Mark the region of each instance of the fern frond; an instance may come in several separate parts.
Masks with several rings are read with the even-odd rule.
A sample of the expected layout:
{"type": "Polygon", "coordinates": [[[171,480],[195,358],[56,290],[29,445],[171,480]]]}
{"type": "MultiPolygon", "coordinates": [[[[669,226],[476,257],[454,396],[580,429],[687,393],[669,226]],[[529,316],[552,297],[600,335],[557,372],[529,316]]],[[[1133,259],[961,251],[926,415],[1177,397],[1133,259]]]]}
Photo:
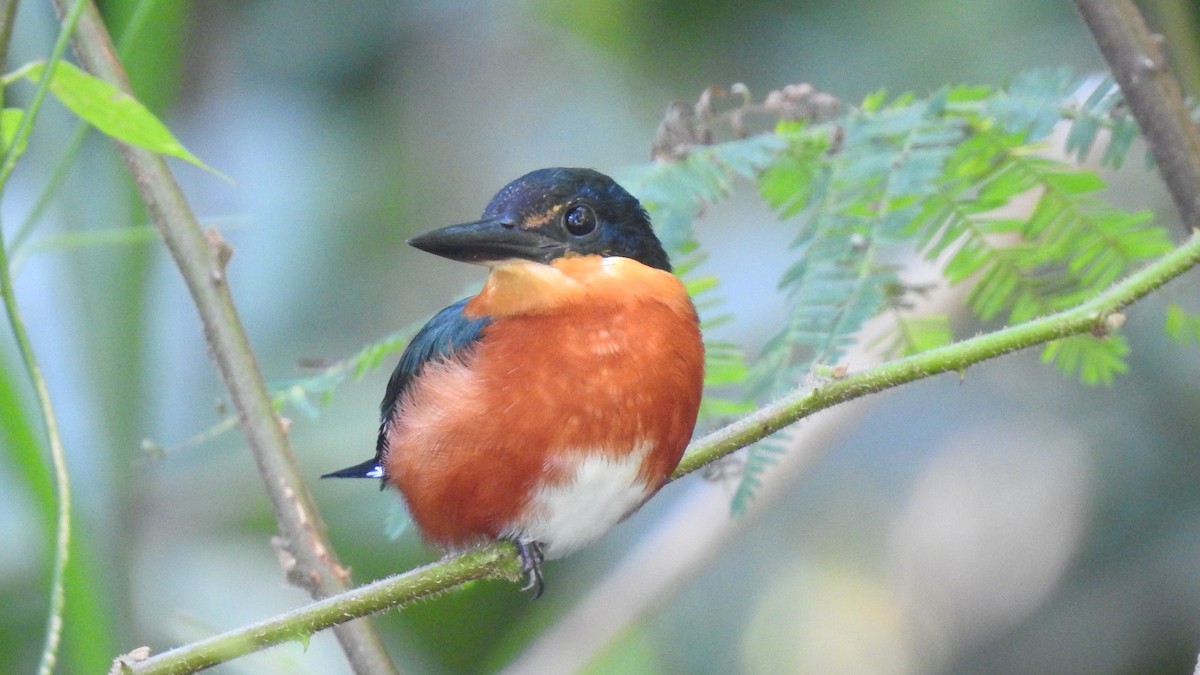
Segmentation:
{"type": "Polygon", "coordinates": [[[745,139],[696,148],[681,162],[657,163],[626,169],[617,173],[618,181],[632,194],[636,196],[649,213],[659,237],[669,252],[685,252],[694,248],[693,225],[696,217],[710,205],[725,198],[732,192],[737,177],[752,178],[772,163],[787,144],[784,140],[774,135],[760,135],[745,139]]]}
{"type": "MultiPolygon", "coordinates": [[[[1164,229],[1151,223],[1151,214],[1125,212],[1107,207],[1097,196],[1106,184],[1092,172],[1075,169],[1036,154],[1019,133],[992,126],[977,126],[972,138],[961,146],[947,167],[950,178],[926,204],[922,217],[917,220],[919,246],[929,259],[943,258],[945,278],[955,284],[973,280],[967,303],[985,321],[1006,313],[1009,324],[1018,323],[1073,305],[1102,290],[1136,265],[1167,252],[1172,245],[1164,229]],[[997,218],[993,213],[1017,199],[1035,199],[1027,216],[997,218]]],[[[1077,373],[1088,383],[1103,383],[1121,370],[1114,364],[1125,352],[1116,347],[1105,348],[1072,346],[1048,348],[1043,357],[1057,364],[1062,372],[1077,373]],[[1094,371],[1081,367],[1090,358],[1098,359],[1094,371]]]]}
{"type": "MultiPolygon", "coordinates": [[[[784,270],[779,285],[788,298],[788,312],[778,333],[768,339],[751,372],[749,391],[761,396],[801,382],[817,363],[834,363],[866,320],[887,309],[896,312],[896,330],[880,340],[892,353],[909,354],[952,340],[948,320],[905,316],[904,288],[888,263],[911,248],[940,265],[948,283],[969,284],[968,305],[982,319],[1020,323],[1076,304],[1098,293],[1142,263],[1171,249],[1170,237],[1145,214],[1112,209],[1099,198],[1106,185],[1098,175],[1045,156],[1044,139],[1066,124],[1068,156],[1081,159],[1092,153],[1104,132],[1110,137],[1102,161],[1116,168],[1123,160],[1137,131],[1112,80],[1101,80],[1082,101],[1072,100],[1082,83],[1066,70],[1043,70],[1020,77],[1004,90],[956,86],[922,100],[908,94],[889,101],[882,91],[867,98],[860,108],[827,125],[808,125],[758,180],[762,196],[782,217],[797,224],[792,246],[797,259],[784,270]]],[[[1088,384],[1106,384],[1124,370],[1128,344],[1120,336],[1072,338],[1047,345],[1042,359],[1088,384]]],[[[764,466],[751,463],[738,495],[753,489],[764,466]]],[[[1187,334],[1189,323],[1176,311],[1167,316],[1176,334],[1187,334]]]]}
{"type": "MultiPolygon", "coordinates": [[[[364,347],[352,356],[324,365],[312,376],[287,380],[276,380],[268,383],[272,394],[272,403],[275,410],[283,411],[289,408],[310,418],[318,417],[320,406],[328,403],[334,392],[349,379],[358,379],[380,367],[386,358],[401,351],[424,322],[416,322],[404,328],[364,347]]],[[[196,447],[236,428],[236,418],[227,416],[208,428],[197,433],[187,439],[156,454],[165,455],[196,447]]],[[[146,441],[150,447],[161,448],[156,442],[146,441]]]]}
{"type": "Polygon", "coordinates": [[[907,315],[896,308],[895,313],[895,329],[890,333],[883,335],[870,345],[873,348],[882,346],[885,354],[897,356],[909,356],[950,344],[954,338],[948,317],[941,315],[917,316],[907,315]]]}
{"type": "Polygon", "coordinates": [[[746,451],[740,479],[731,501],[731,510],[734,515],[739,517],[744,515],[757,489],[761,486],[763,474],[772,466],[777,463],[780,456],[786,451],[781,443],[784,436],[780,434],[775,434],[750,446],[746,451]]]}
{"type": "Polygon", "coordinates": [[[1067,68],[1048,68],[1034,70],[1017,77],[1004,89],[997,92],[984,106],[984,116],[1007,129],[1018,133],[1032,141],[1046,138],[1064,118],[1064,104],[1079,87],[1079,79],[1067,68]]]}
{"type": "Polygon", "coordinates": [[[799,215],[796,236],[792,244],[800,259],[786,270],[779,284],[789,298],[789,314],[780,333],[769,341],[751,374],[751,390],[760,394],[790,386],[816,362],[835,362],[864,324],[882,310],[888,288],[898,285],[894,267],[888,263],[886,253],[911,236],[911,222],[922,212],[922,199],[942,180],[944,165],[966,133],[964,121],[945,114],[949,103],[976,94],[946,90],[923,102],[905,96],[885,105],[881,96],[871,97],[862,109],[841,121],[836,134],[836,148],[828,148],[820,142],[832,134],[828,131],[797,136],[789,152],[759,180],[763,197],[785,217],[799,215]],[[786,190],[787,181],[794,181],[794,192],[786,190]]]}
{"type": "Polygon", "coordinates": [[[1085,161],[1103,131],[1107,132],[1107,145],[1100,161],[1102,166],[1120,169],[1138,132],[1137,125],[1124,103],[1122,94],[1111,77],[1102,77],[1082,102],[1072,98],[1092,84],[1090,79],[1074,77],[1068,69],[1038,69],[1020,76],[986,104],[985,115],[1008,129],[1022,133],[1030,143],[1044,139],[1061,123],[1069,124],[1064,151],[1081,163],[1085,161]]]}
{"type": "Polygon", "coordinates": [[[1164,322],[1164,329],[1167,335],[1178,344],[1200,344],[1200,315],[1190,313],[1177,303],[1172,302],[1168,304],[1164,322]]]}
{"type": "Polygon", "coordinates": [[[1078,376],[1085,385],[1111,385],[1116,375],[1125,372],[1127,368],[1125,358],[1129,351],[1128,341],[1121,335],[1112,335],[1102,339],[1086,335],[1081,335],[1050,342],[1042,352],[1042,362],[1051,363],[1063,374],[1070,377],[1078,376]]]}

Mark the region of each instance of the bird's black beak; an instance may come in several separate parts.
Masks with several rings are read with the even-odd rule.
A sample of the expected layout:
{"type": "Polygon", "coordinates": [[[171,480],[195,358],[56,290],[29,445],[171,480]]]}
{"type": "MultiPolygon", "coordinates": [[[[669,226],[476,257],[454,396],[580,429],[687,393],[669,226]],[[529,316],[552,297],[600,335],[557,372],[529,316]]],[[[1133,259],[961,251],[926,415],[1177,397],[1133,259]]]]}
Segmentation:
{"type": "Polygon", "coordinates": [[[458,261],[481,264],[513,259],[522,259],[545,263],[561,255],[566,247],[565,243],[554,239],[541,232],[521,229],[507,219],[489,219],[441,228],[409,239],[409,244],[423,251],[458,261]]]}

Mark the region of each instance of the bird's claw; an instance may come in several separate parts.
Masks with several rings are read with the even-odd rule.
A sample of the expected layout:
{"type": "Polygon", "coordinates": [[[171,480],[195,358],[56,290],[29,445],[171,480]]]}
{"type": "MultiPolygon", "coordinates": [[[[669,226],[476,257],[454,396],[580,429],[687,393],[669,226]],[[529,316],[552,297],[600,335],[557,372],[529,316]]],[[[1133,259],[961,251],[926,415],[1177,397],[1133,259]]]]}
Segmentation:
{"type": "Polygon", "coordinates": [[[521,563],[521,569],[526,578],[526,582],[521,591],[532,591],[534,600],[540,598],[544,589],[544,585],[541,567],[544,559],[541,544],[535,541],[519,540],[515,542],[521,563]]]}

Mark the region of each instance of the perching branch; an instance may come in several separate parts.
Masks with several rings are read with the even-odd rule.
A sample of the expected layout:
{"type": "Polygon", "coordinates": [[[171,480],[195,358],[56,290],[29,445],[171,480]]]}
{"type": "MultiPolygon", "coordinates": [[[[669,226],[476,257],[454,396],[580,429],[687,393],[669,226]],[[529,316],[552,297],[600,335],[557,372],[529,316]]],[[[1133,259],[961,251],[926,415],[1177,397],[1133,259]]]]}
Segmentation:
{"type": "Polygon", "coordinates": [[[121,656],[114,664],[112,672],[129,672],[145,675],[159,675],[195,672],[252,652],[292,640],[304,642],[314,633],[354,618],[401,606],[477,579],[489,578],[516,581],[522,578],[519,562],[511,546],[493,545],[444,561],[375,582],[258,623],[243,627],[139,661],[137,655],[121,656]]]}
{"type": "Polygon", "coordinates": [[[1160,38],[1151,34],[1132,0],[1075,0],[1075,4],[1119,86],[1126,102],[1149,144],[1159,170],[1186,227],[1193,229],[1200,227],[1200,134],[1184,104],[1179,84],[1172,75],[1160,45],[1160,38]]]}
{"type": "MultiPolygon", "coordinates": [[[[674,479],[685,475],[819,411],[853,399],[946,372],[964,372],[969,366],[1018,350],[1069,336],[1091,333],[1102,339],[1119,323],[1119,311],[1200,263],[1200,233],[1195,233],[1184,244],[1097,297],[1074,308],[1002,330],[871,368],[821,385],[813,389],[796,392],[759,411],[693,442],[674,474],[674,479]]],[[[128,662],[131,672],[140,674],[192,672],[186,664],[211,665],[310,634],[333,623],[353,619],[381,609],[405,605],[424,596],[480,578],[519,580],[519,562],[510,543],[496,543],[456,558],[448,559],[420,569],[388,578],[258,624],[239,628],[208,640],[181,647],[139,662],[128,662]],[[332,603],[345,601],[336,612],[330,609],[332,603]]]]}
{"type": "MultiPolygon", "coordinates": [[[[139,193],[185,280],[200,315],[209,348],[230,397],[268,493],[281,534],[281,558],[288,562],[288,577],[319,599],[345,592],[350,585],[348,572],[340,565],[325,532],[325,526],[305,484],[286,435],[271,404],[271,400],[226,283],[224,264],[229,249],[203,232],[162,156],[118,141],[117,145],[135,180],[139,193]]],[[[131,87],[96,7],[88,1],[73,42],[82,67],[128,93],[131,87]]],[[[389,673],[396,672],[377,635],[366,621],[342,625],[335,631],[353,669],[359,673],[389,673]]],[[[59,13],[66,13],[71,0],[54,0],[59,13]]]]}

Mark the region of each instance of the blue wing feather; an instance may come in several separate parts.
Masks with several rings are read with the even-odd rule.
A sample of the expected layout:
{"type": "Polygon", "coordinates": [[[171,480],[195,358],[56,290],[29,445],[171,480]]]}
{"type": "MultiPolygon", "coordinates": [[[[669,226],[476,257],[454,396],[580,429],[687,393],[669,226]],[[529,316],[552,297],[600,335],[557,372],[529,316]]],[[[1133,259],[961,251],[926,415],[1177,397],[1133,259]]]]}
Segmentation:
{"type": "Polygon", "coordinates": [[[377,440],[375,457],[361,464],[328,474],[322,477],[359,477],[384,478],[381,462],[386,445],[386,426],[403,396],[428,363],[459,357],[478,340],[491,321],[489,317],[470,318],[465,315],[463,310],[470,298],[466,298],[447,307],[430,319],[408,344],[390,378],[380,408],[381,422],[377,440]]]}
{"type": "Polygon", "coordinates": [[[434,316],[414,337],[403,353],[390,379],[380,408],[381,422],[386,422],[394,407],[411,384],[420,374],[427,363],[457,356],[480,338],[491,318],[485,317],[471,319],[465,316],[463,310],[470,298],[466,298],[447,307],[434,316]]]}

